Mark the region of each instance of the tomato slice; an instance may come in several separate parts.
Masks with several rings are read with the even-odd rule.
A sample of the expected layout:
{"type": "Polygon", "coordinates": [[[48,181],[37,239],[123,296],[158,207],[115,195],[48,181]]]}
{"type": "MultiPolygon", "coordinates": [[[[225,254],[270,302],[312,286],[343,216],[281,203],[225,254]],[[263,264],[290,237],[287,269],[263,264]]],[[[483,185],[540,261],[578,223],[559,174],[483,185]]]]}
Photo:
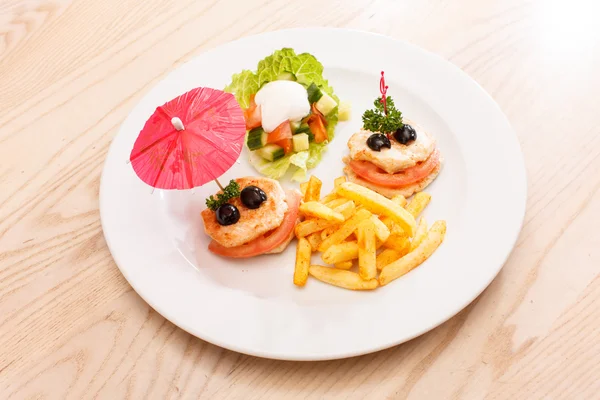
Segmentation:
{"type": "Polygon", "coordinates": [[[260,106],[257,106],[254,100],[255,95],[251,95],[250,100],[250,104],[248,108],[244,110],[244,116],[246,123],[246,130],[250,130],[261,126],[262,118],[260,106]]]}
{"type": "Polygon", "coordinates": [[[287,139],[292,139],[292,132],[291,125],[289,121],[284,121],[273,130],[272,132],[268,133],[267,143],[272,143],[277,144],[277,142],[287,139]]]}
{"type": "Polygon", "coordinates": [[[286,192],[286,201],[288,205],[288,210],[285,214],[282,224],[277,228],[264,236],[253,240],[243,245],[229,248],[221,245],[213,240],[209,244],[208,249],[215,254],[227,257],[236,258],[248,258],[266,253],[276,248],[289,238],[296,224],[298,216],[298,209],[300,204],[301,196],[297,191],[291,190],[286,192]]]}
{"type": "Polygon", "coordinates": [[[439,152],[437,147],[427,160],[412,167],[395,174],[390,174],[383,171],[378,167],[370,162],[353,160],[348,165],[357,175],[366,180],[380,186],[392,188],[399,188],[413,184],[420,181],[429,175],[439,164],[439,152]]]}
{"type": "Polygon", "coordinates": [[[327,131],[324,124],[324,118],[319,115],[315,114],[311,114],[311,115],[308,119],[307,123],[311,131],[314,136],[315,143],[323,143],[324,141],[328,140],[328,136],[327,131]]]}
{"type": "Polygon", "coordinates": [[[293,142],[292,138],[287,138],[289,139],[283,139],[276,142],[274,144],[281,146],[284,150],[285,155],[287,155],[293,152],[293,142]]]}

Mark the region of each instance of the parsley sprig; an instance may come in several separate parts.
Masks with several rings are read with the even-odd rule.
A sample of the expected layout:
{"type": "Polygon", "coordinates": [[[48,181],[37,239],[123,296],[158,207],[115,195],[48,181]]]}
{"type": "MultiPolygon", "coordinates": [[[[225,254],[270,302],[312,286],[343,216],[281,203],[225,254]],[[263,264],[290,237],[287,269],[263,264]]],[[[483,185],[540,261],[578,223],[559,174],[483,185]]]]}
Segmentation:
{"type": "Polygon", "coordinates": [[[207,207],[214,211],[215,211],[222,205],[231,199],[240,196],[240,188],[238,183],[234,180],[230,180],[229,184],[223,189],[222,193],[218,193],[216,199],[211,195],[206,201],[207,207]]]}
{"type": "Polygon", "coordinates": [[[382,98],[378,97],[374,102],[375,108],[364,112],[362,117],[363,123],[363,128],[370,131],[391,134],[403,126],[402,114],[395,106],[393,100],[390,96],[386,96],[387,108],[387,116],[385,113],[384,106],[382,102],[382,98]]]}

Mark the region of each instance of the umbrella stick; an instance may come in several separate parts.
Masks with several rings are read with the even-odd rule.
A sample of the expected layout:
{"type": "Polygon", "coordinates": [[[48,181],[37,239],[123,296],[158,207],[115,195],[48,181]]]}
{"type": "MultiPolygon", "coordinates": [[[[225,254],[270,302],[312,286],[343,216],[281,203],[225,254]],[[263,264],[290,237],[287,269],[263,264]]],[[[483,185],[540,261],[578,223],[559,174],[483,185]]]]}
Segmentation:
{"type": "Polygon", "coordinates": [[[223,186],[222,186],[218,180],[218,179],[215,178],[214,180],[215,182],[222,191],[224,190],[223,186]]]}

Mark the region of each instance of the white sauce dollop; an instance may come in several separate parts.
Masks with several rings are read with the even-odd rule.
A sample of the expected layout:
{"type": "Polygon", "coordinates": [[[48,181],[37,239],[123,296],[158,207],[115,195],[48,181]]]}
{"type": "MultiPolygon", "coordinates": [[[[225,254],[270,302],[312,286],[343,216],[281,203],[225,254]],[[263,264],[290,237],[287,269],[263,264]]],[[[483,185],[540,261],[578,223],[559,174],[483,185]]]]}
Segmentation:
{"type": "Polygon", "coordinates": [[[297,122],[310,113],[310,106],[306,89],[300,84],[294,81],[280,80],[266,83],[257,93],[255,97],[255,103],[261,107],[262,128],[267,132],[270,132],[283,122],[287,120],[297,122]]]}

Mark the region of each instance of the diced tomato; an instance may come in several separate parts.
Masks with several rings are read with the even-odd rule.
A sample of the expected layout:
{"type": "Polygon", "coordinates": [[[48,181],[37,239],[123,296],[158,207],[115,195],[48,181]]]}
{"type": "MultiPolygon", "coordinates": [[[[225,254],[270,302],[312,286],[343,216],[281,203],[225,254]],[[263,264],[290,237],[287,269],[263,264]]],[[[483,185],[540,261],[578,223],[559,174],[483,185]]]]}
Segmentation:
{"type": "Polygon", "coordinates": [[[328,139],[328,135],[325,126],[324,122],[324,118],[317,114],[312,114],[308,119],[307,123],[311,131],[314,136],[315,143],[322,143],[328,139]]]}
{"type": "Polygon", "coordinates": [[[324,125],[327,126],[328,124],[326,119],[324,115],[317,109],[316,104],[317,103],[313,103],[312,105],[311,103],[311,111],[313,115],[318,115],[321,119],[322,120],[324,125]]]}
{"type": "Polygon", "coordinates": [[[357,175],[366,180],[380,186],[392,188],[399,188],[413,184],[420,181],[429,175],[439,164],[439,152],[436,148],[427,160],[412,167],[395,174],[386,173],[370,162],[353,160],[348,165],[357,175]]]}
{"type": "Polygon", "coordinates": [[[283,139],[274,143],[275,144],[281,146],[284,150],[285,155],[287,155],[293,152],[293,142],[292,138],[286,138],[288,139],[283,139]]]}
{"type": "Polygon", "coordinates": [[[288,205],[288,211],[285,213],[282,225],[268,234],[243,245],[229,248],[223,246],[213,240],[208,247],[210,251],[218,255],[234,258],[247,258],[263,254],[273,250],[290,238],[295,227],[298,216],[298,210],[302,196],[296,191],[291,190],[286,193],[286,201],[288,205]]]}
{"type": "Polygon", "coordinates": [[[262,122],[260,106],[257,106],[254,100],[254,95],[251,95],[250,100],[250,104],[248,108],[244,110],[244,116],[246,123],[246,129],[249,130],[260,127],[262,122]]]}
{"type": "Polygon", "coordinates": [[[273,131],[269,133],[267,139],[267,143],[271,143],[278,144],[278,142],[287,139],[292,139],[292,132],[291,125],[289,121],[285,121],[277,126],[273,131]]]}

